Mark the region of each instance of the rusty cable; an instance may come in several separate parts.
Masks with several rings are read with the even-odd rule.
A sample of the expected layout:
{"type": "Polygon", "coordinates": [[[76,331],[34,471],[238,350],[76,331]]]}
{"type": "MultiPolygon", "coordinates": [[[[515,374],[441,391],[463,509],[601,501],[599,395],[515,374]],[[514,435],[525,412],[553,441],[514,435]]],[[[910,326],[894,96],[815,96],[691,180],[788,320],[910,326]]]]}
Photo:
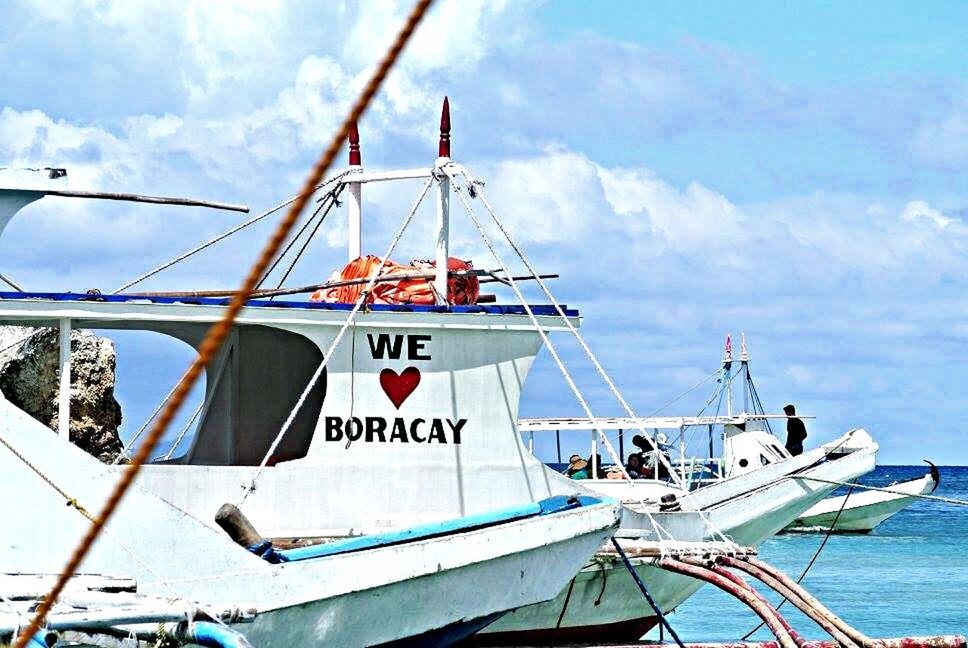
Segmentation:
{"type": "Polygon", "coordinates": [[[433,0],[418,0],[402,28],[325,151],[314,166],[299,195],[266,244],[239,290],[233,297],[222,318],[210,328],[200,346],[198,355],[180,379],[174,393],[132,461],[123,472],[102,509],[73,553],[54,586],[41,603],[27,627],[19,634],[14,648],[23,648],[40,629],[53,605],[90,550],[98,536],[116,509],[206,366],[221,346],[251,294],[289,235],[306,205],[343,145],[351,124],[359,121],[430,6],[433,0]]]}

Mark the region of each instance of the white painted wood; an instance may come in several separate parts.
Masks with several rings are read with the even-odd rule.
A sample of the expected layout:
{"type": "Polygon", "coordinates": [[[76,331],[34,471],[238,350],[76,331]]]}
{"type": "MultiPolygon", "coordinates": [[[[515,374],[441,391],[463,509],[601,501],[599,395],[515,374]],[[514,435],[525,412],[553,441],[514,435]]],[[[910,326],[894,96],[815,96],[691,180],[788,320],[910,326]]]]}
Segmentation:
{"type": "MultiPolygon", "coordinates": [[[[603,504],[422,541],[273,566],[232,543],[227,536],[135,485],[80,569],[84,572],[136,578],[140,594],[170,597],[172,588],[179,597],[218,609],[255,607],[257,615],[253,622],[236,627],[255,645],[271,648],[298,645],[368,646],[412,636],[462,620],[474,619],[554,597],[614,530],[618,522],[618,506],[603,504]],[[123,547],[133,550],[141,560],[133,558],[123,547]]],[[[0,527],[0,572],[56,573],[89,522],[11,452],[0,452],[0,472],[9,478],[0,483],[0,497],[18,505],[5,512],[4,526],[0,527]]],[[[85,507],[96,510],[115,482],[110,469],[58,437],[5,400],[0,400],[0,437],[85,507]]]]}
{"type": "MultiPolygon", "coordinates": [[[[692,416],[670,417],[638,417],[633,419],[628,417],[562,418],[531,418],[519,419],[518,424],[522,431],[537,431],[607,429],[619,429],[628,430],[640,427],[651,429],[679,429],[684,427],[713,425],[744,424],[750,421],[769,419],[786,419],[791,417],[784,414],[767,415],[742,413],[734,416],[692,416]]],[[[814,416],[797,415],[796,418],[813,420],[814,416]]]]}
{"type": "Polygon", "coordinates": [[[359,170],[360,174],[350,174],[347,178],[354,181],[347,181],[348,232],[348,261],[352,261],[362,256],[362,183],[355,181],[355,177],[362,174],[362,167],[350,167],[359,170]]]}
{"type": "Polygon", "coordinates": [[[447,304],[448,288],[449,231],[450,211],[450,179],[442,174],[437,180],[437,203],[435,227],[435,250],[436,276],[433,283],[435,290],[439,304],[447,304]]]}
{"type": "Polygon", "coordinates": [[[59,379],[58,402],[58,432],[62,438],[69,439],[70,427],[71,367],[71,319],[64,318],[59,320],[59,379]]]}
{"type": "Polygon", "coordinates": [[[826,498],[806,511],[787,527],[788,530],[809,531],[826,531],[836,522],[835,531],[861,533],[870,532],[878,525],[916,501],[917,495],[930,493],[937,486],[931,474],[919,478],[891,485],[889,488],[900,493],[891,493],[869,490],[856,490],[848,495],[826,498]]]}
{"type": "MultiPolygon", "coordinates": [[[[62,302],[33,299],[5,299],[0,302],[0,322],[23,325],[55,326],[54,322],[62,318],[73,319],[75,328],[95,328],[133,330],[148,330],[161,322],[209,325],[220,319],[225,310],[223,306],[188,304],[170,304],[132,301],[124,302],[84,301],[62,302]]],[[[408,330],[419,330],[535,331],[534,326],[526,314],[400,312],[384,311],[371,311],[357,314],[354,327],[375,329],[399,329],[402,323],[408,330]]],[[[320,329],[341,327],[345,320],[347,311],[263,306],[242,310],[237,321],[240,325],[258,324],[300,331],[313,338],[323,334],[320,329]]],[[[566,330],[558,316],[538,316],[539,325],[547,331],[566,330]]],[[[575,317],[571,320],[578,326],[580,319],[575,317]]]]}

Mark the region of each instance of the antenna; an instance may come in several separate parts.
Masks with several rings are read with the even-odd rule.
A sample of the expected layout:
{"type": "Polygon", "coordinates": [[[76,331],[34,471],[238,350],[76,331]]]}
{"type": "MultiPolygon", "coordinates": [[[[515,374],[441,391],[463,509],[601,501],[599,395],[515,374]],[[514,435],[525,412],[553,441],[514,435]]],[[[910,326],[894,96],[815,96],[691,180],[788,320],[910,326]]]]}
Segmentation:
{"type": "Polygon", "coordinates": [[[741,332],[741,352],[740,359],[743,372],[743,412],[747,413],[749,409],[750,392],[751,380],[749,372],[749,364],[748,366],[749,357],[746,343],[745,332],[741,332]]]}
{"type": "Polygon", "coordinates": [[[451,147],[450,138],[451,126],[449,102],[449,98],[445,96],[443,102],[440,124],[439,157],[447,158],[451,158],[451,147]]]}
{"type": "MultiPolygon", "coordinates": [[[[450,180],[442,171],[437,174],[437,195],[435,255],[436,276],[433,285],[437,298],[438,303],[444,305],[448,304],[449,227],[450,180]]],[[[450,142],[451,121],[450,117],[449,98],[445,96],[443,102],[440,122],[439,155],[436,166],[439,167],[450,162],[451,149],[450,142]]]]}
{"type": "Polygon", "coordinates": [[[355,121],[350,124],[348,131],[349,150],[348,163],[352,166],[361,166],[360,140],[357,123],[355,121]]]}
{"type": "Polygon", "coordinates": [[[725,340],[725,344],[723,362],[723,366],[725,385],[727,405],[727,415],[732,417],[732,386],[730,372],[732,361],[732,348],[731,335],[727,333],[725,340]]]}
{"type": "MultiPolygon", "coordinates": [[[[361,194],[362,182],[347,181],[347,185],[349,197],[348,204],[348,261],[353,261],[362,255],[362,198],[361,194]]],[[[352,121],[348,129],[349,150],[348,159],[350,167],[362,174],[362,164],[359,133],[357,123],[352,121]]]]}

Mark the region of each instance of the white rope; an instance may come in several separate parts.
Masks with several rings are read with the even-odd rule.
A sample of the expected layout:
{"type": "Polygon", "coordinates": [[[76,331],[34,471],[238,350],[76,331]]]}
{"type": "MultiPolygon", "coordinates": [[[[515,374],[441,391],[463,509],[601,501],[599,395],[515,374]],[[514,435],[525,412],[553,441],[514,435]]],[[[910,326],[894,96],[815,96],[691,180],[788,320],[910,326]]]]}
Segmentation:
{"type": "Polygon", "coordinates": [[[311,378],[267,451],[249,485],[245,488],[242,496],[237,505],[240,509],[250,493],[255,490],[255,485],[295,418],[325,369],[332,354],[353,322],[357,313],[366,302],[373,286],[404,232],[411,222],[434,180],[433,176],[427,180],[410,211],[391,240],[387,250],[376,270],[372,273],[369,279],[334,339],[327,349],[320,364],[311,378]]]}
{"type": "MultiPolygon", "coordinates": [[[[212,238],[196,247],[177,256],[152,269],[114,290],[111,294],[117,294],[172,266],[197,253],[244,229],[291,204],[296,200],[298,196],[294,196],[288,200],[212,238]]],[[[314,191],[317,191],[339,180],[350,171],[345,171],[318,185],[314,191]]]]}
{"type": "Polygon", "coordinates": [[[118,464],[122,458],[130,458],[129,452],[137,441],[144,433],[148,428],[151,423],[172,396],[178,385],[176,384],[162,400],[137,432],[122,449],[117,456],[112,462],[112,466],[118,464]]]}
{"type": "Polygon", "coordinates": [[[846,486],[881,492],[934,501],[937,501],[954,505],[964,506],[968,506],[968,500],[963,500],[920,493],[909,493],[889,488],[872,486],[858,483],[824,479],[813,477],[794,475],[792,479],[800,479],[837,485],[846,486]]]}
{"type": "Polygon", "coordinates": [[[179,434],[172,444],[168,452],[164,455],[163,460],[169,460],[187,433],[201,413],[205,404],[204,399],[195,409],[192,415],[183,427],[179,434]]]}
{"type": "MultiPolygon", "coordinates": [[[[588,418],[595,419],[591,409],[537,318],[513,277],[508,267],[501,258],[476,215],[454,174],[445,166],[440,169],[452,180],[454,190],[463,204],[471,220],[490,252],[505,274],[509,285],[515,293],[532,322],[542,341],[547,348],[570,388],[588,418]]],[[[598,428],[594,428],[613,461],[620,470],[623,477],[631,484],[632,480],[604,432],[598,428]]]]}
{"type": "MultiPolygon", "coordinates": [[[[506,229],[485,197],[482,188],[476,188],[475,193],[511,247],[527,268],[534,276],[538,284],[549,299],[567,328],[574,336],[616,399],[631,418],[638,419],[637,415],[629,404],[579,332],[570,321],[560,304],[543,279],[538,276],[534,266],[506,229]]],[[[678,486],[683,487],[682,481],[674,470],[668,460],[662,457],[661,462],[666,465],[678,486]]],[[[460,171],[470,185],[475,185],[474,180],[466,170],[461,167],[460,171]]],[[[654,443],[653,436],[640,425],[635,428],[654,443]]]]}
{"type": "MultiPolygon", "coordinates": [[[[571,322],[559,302],[523,251],[517,244],[498,217],[484,195],[482,188],[473,190],[509,244],[533,276],[558,313],[563,322],[579,343],[587,356],[605,382],[616,399],[631,418],[638,421],[638,417],[579,332],[571,322]]],[[[542,336],[572,389],[580,399],[588,417],[593,418],[589,408],[555,352],[551,348],[546,336],[542,332],[542,336]]],[[[734,544],[708,517],[700,507],[696,507],[697,513],[714,535],[719,535],[725,542],[734,544]]],[[[621,470],[623,475],[631,485],[632,481],[628,475],[621,460],[617,456],[611,444],[601,430],[597,430],[603,440],[607,450],[621,470]]],[[[659,452],[659,460],[665,465],[677,486],[685,490],[682,479],[665,456],[659,452]]],[[[483,229],[477,220],[467,199],[458,189],[459,195],[476,227],[486,239],[483,229]]],[[[516,287],[513,280],[509,275],[510,284],[537,326],[536,320],[521,292],[516,287]]],[[[476,184],[473,179],[464,167],[456,167],[471,188],[476,184]]],[[[635,427],[658,447],[657,443],[642,425],[635,427]]],[[[456,178],[450,170],[445,170],[454,183],[457,190],[456,178]]],[[[690,493],[686,490],[683,499],[689,499],[690,493]]],[[[492,246],[488,242],[488,246],[497,259],[492,246]]],[[[504,266],[506,273],[511,275],[504,266]]]]}
{"type": "Polygon", "coordinates": [[[710,374],[702,378],[675,397],[661,405],[646,416],[646,418],[652,417],[657,415],[666,408],[680,400],[690,393],[694,391],[720,373],[721,369],[718,369],[710,374]]]}

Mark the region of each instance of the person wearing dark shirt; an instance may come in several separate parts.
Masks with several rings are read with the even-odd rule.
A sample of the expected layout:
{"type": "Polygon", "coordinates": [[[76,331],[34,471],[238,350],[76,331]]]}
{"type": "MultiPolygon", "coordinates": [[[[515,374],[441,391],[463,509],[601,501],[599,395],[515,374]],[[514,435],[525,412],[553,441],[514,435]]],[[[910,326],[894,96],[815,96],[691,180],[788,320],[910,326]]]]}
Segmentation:
{"type": "Polygon", "coordinates": [[[807,432],[803,421],[795,416],[795,405],[789,404],[782,409],[788,417],[787,422],[787,433],[786,448],[793,457],[802,454],[803,450],[803,443],[807,436],[807,432]]]}

